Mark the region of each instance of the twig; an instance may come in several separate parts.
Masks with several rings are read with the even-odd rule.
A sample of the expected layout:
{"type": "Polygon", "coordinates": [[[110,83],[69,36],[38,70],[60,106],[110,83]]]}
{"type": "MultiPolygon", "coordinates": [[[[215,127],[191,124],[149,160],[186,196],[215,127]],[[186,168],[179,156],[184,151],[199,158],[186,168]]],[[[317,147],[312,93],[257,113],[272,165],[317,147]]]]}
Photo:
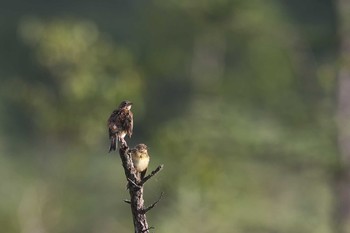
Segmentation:
{"type": "Polygon", "coordinates": [[[161,199],[164,193],[162,191],[160,195],[160,196],[157,201],[156,201],[151,205],[141,211],[141,213],[145,214],[146,213],[150,210],[156,206],[156,205],[161,199]]]}
{"type": "MultiPolygon", "coordinates": [[[[128,181],[133,184],[136,188],[141,189],[141,186],[137,184],[132,180],[129,178],[127,178],[128,181]]],[[[128,186],[128,188],[129,188],[129,187],[128,186]]]]}
{"type": "Polygon", "coordinates": [[[155,229],[156,228],[152,226],[142,231],[143,232],[145,232],[151,229],[155,229]]]}
{"type": "Polygon", "coordinates": [[[164,165],[162,165],[164,164],[160,165],[148,175],[142,179],[141,183],[140,181],[140,186],[144,185],[149,179],[155,175],[160,171],[163,169],[164,165]]]}
{"type": "Polygon", "coordinates": [[[126,199],[123,201],[128,204],[131,204],[131,201],[126,199]]]}

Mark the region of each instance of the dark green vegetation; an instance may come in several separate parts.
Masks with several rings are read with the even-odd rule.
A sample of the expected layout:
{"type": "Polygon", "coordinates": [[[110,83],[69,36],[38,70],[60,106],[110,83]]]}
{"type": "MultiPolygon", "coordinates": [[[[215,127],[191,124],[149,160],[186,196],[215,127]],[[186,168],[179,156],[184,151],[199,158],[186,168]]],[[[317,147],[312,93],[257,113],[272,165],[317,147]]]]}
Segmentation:
{"type": "Polygon", "coordinates": [[[44,232],[57,233],[132,232],[131,208],[122,201],[129,196],[118,153],[107,154],[109,144],[106,121],[112,110],[125,98],[134,102],[135,135],[129,142],[130,146],[143,142],[150,146],[151,161],[149,170],[153,170],[158,164],[165,164],[165,169],[145,187],[145,199],[150,203],[156,199],[161,191],[165,192],[164,198],[148,216],[149,224],[156,227],[155,232],[224,232],[247,233],[269,232],[300,233],[333,233],[334,199],[333,178],[338,169],[337,131],[335,122],[338,51],[338,13],[334,1],[266,1],[222,0],[192,1],[188,0],[152,1],[115,1],[107,3],[93,3],[96,1],[67,1],[51,2],[35,0],[4,3],[0,10],[0,182],[0,232],[44,232]]]}

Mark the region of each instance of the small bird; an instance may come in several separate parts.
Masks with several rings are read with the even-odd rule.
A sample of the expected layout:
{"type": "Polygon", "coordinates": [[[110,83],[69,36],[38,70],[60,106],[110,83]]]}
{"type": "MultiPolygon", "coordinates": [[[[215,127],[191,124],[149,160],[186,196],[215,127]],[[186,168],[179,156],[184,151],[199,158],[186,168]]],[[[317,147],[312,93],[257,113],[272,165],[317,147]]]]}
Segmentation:
{"type": "Polygon", "coordinates": [[[130,101],[124,100],[126,101],[122,101],[118,108],[119,109],[114,110],[110,116],[107,123],[109,131],[109,136],[111,144],[110,145],[109,152],[116,149],[117,144],[117,140],[122,139],[123,141],[126,135],[128,135],[130,139],[131,138],[133,129],[133,114],[131,111],[132,104],[130,101]]]}
{"type": "Polygon", "coordinates": [[[136,147],[130,150],[133,163],[134,166],[138,173],[139,171],[140,175],[140,179],[142,180],[144,177],[146,173],[148,165],[150,160],[150,156],[148,154],[148,150],[146,145],[144,144],[138,144],[136,147]]]}

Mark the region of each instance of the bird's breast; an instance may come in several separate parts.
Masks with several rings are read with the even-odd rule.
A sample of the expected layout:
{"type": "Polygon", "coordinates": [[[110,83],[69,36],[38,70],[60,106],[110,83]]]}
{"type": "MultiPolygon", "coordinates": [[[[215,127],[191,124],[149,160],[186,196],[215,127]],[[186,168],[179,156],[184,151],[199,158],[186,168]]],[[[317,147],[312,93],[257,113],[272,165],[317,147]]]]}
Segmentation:
{"type": "Polygon", "coordinates": [[[141,172],[145,170],[146,169],[147,169],[149,162],[150,158],[149,160],[149,157],[143,157],[145,158],[140,158],[133,161],[134,162],[134,166],[138,172],[141,172]]]}

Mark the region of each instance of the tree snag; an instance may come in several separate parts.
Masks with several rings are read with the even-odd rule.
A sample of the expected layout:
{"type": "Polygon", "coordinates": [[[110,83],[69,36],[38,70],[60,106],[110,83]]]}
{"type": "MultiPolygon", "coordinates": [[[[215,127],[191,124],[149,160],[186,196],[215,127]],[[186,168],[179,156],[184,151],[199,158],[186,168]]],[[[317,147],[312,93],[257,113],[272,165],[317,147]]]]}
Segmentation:
{"type": "Polygon", "coordinates": [[[149,230],[154,227],[149,227],[146,216],[146,213],[154,207],[159,201],[164,193],[160,195],[159,199],[149,206],[145,207],[144,203],[143,194],[143,187],[146,181],[153,177],[153,176],[163,169],[163,165],[158,166],[157,168],[148,175],[142,178],[134,167],[130,153],[130,150],[126,142],[122,137],[118,139],[119,150],[119,154],[121,159],[125,174],[126,178],[128,182],[127,186],[129,191],[130,196],[130,200],[123,200],[130,205],[133,218],[135,233],[149,233],[149,230]]]}

